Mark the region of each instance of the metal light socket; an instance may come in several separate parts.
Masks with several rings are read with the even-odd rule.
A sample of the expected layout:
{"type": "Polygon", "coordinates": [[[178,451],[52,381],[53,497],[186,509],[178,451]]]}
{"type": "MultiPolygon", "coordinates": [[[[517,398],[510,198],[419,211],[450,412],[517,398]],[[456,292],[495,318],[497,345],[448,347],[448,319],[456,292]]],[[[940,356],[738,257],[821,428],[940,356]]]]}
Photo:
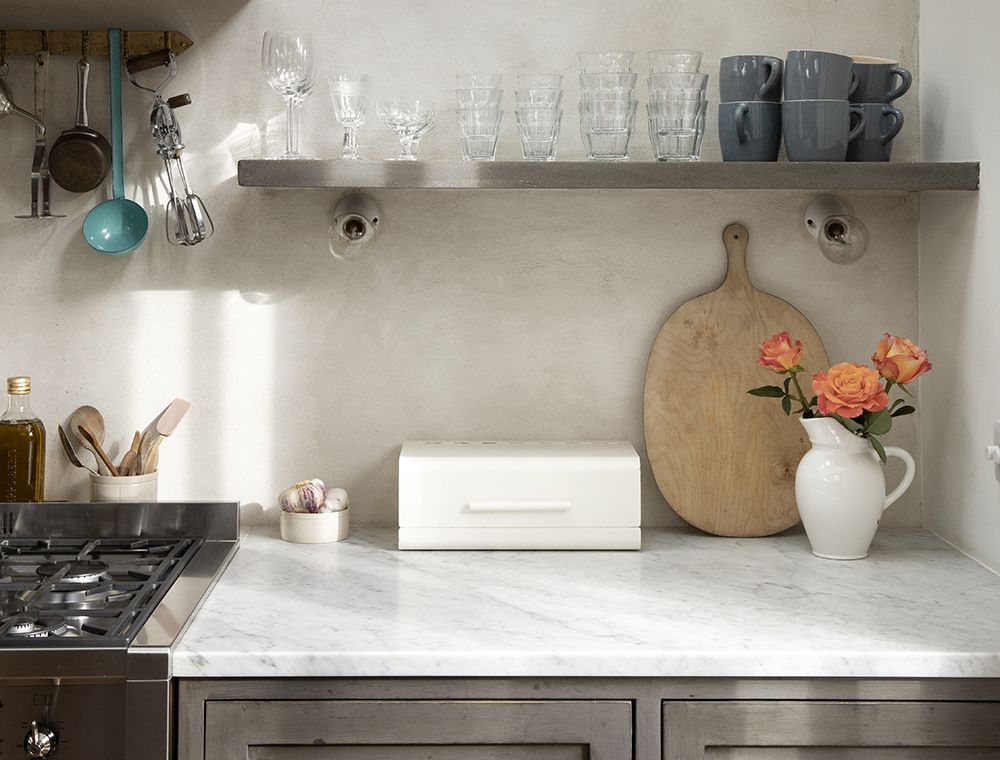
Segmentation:
{"type": "Polygon", "coordinates": [[[865,224],[854,215],[849,205],[841,199],[832,195],[819,195],[807,207],[804,219],[806,228],[817,241],[819,249],[827,259],[837,264],[848,264],[856,262],[864,256],[869,246],[869,233],[865,224]]]}
{"type": "Polygon", "coordinates": [[[334,209],[334,219],[329,231],[329,248],[332,255],[340,261],[350,261],[358,258],[368,251],[373,244],[377,227],[380,221],[380,211],[371,196],[364,193],[352,193],[341,198],[334,209]]]}

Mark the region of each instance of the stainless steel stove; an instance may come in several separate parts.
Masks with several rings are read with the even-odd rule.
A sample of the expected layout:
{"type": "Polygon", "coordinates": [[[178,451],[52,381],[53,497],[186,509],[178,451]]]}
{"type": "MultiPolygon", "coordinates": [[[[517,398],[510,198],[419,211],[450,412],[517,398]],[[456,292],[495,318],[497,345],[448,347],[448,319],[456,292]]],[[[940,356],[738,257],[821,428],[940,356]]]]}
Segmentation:
{"type": "Polygon", "coordinates": [[[42,504],[0,504],[0,760],[51,756],[67,760],[169,760],[173,750],[173,702],[170,651],[237,549],[239,530],[237,503],[152,503],[148,504],[46,503],[42,504]]]}

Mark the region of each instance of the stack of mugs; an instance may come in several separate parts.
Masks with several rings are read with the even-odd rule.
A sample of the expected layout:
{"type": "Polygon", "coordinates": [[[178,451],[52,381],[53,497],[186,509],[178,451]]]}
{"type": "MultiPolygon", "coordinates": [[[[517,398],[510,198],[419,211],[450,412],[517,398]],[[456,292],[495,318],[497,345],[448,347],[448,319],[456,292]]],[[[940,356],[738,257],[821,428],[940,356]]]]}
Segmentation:
{"type": "Polygon", "coordinates": [[[650,66],[648,82],[650,98],[647,107],[650,139],[656,160],[694,161],[699,159],[702,140],[704,135],[707,104],[706,93],[708,74],[699,73],[702,52],[693,50],[660,50],[647,53],[650,66]]]}
{"type": "Polygon", "coordinates": [[[503,94],[501,74],[463,74],[457,76],[458,86],[456,93],[458,104],[457,113],[464,160],[494,160],[502,115],[502,98],[503,94]]]}
{"type": "Polygon", "coordinates": [[[518,87],[515,91],[516,104],[515,113],[522,150],[524,160],[551,161],[555,159],[558,141],[560,133],[562,112],[561,105],[563,95],[561,74],[531,74],[518,76],[518,87]]]}
{"type": "Polygon", "coordinates": [[[849,143],[864,133],[866,124],[865,110],[862,106],[850,103],[849,98],[857,85],[851,57],[821,51],[795,50],[787,53],[784,75],[784,102],[782,106],[782,125],[786,153],[789,161],[809,161],[842,162],[846,159],[849,143]]]}
{"type": "Polygon", "coordinates": [[[739,55],[722,58],[719,77],[720,99],[718,110],[720,145],[723,161],[777,161],[781,138],[781,95],[782,61],[774,57],[762,55],[739,55]]]}
{"type": "Polygon", "coordinates": [[[635,117],[638,101],[633,97],[638,74],[632,71],[633,52],[627,51],[592,51],[579,53],[581,94],[579,106],[581,134],[587,158],[591,160],[624,161],[629,160],[629,145],[634,129],[635,117]]]}
{"type": "Polygon", "coordinates": [[[911,73],[894,61],[885,59],[855,56],[852,60],[856,85],[849,100],[863,110],[864,124],[863,131],[848,145],[847,160],[867,162],[890,161],[892,142],[903,126],[903,113],[891,105],[894,100],[907,92],[912,82],[911,73]]]}

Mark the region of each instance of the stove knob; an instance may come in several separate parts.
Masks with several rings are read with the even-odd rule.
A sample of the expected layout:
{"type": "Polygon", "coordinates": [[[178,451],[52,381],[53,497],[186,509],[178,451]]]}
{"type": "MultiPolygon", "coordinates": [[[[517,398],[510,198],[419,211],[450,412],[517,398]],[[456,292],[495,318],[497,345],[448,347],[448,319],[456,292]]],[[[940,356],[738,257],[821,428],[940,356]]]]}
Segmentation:
{"type": "Polygon", "coordinates": [[[26,736],[24,742],[24,749],[28,758],[42,758],[50,756],[54,751],[58,742],[56,735],[52,730],[44,726],[40,726],[37,722],[32,722],[30,730],[26,736]]]}

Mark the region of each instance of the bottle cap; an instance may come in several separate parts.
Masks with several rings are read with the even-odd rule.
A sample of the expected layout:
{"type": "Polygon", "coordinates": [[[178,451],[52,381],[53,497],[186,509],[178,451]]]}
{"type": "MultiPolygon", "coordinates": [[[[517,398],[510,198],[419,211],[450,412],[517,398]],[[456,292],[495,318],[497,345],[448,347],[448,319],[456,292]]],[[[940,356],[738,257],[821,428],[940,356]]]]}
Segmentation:
{"type": "Polygon", "coordinates": [[[25,395],[30,393],[31,389],[31,378],[23,375],[18,377],[11,377],[7,378],[7,390],[10,395],[25,395]]]}

